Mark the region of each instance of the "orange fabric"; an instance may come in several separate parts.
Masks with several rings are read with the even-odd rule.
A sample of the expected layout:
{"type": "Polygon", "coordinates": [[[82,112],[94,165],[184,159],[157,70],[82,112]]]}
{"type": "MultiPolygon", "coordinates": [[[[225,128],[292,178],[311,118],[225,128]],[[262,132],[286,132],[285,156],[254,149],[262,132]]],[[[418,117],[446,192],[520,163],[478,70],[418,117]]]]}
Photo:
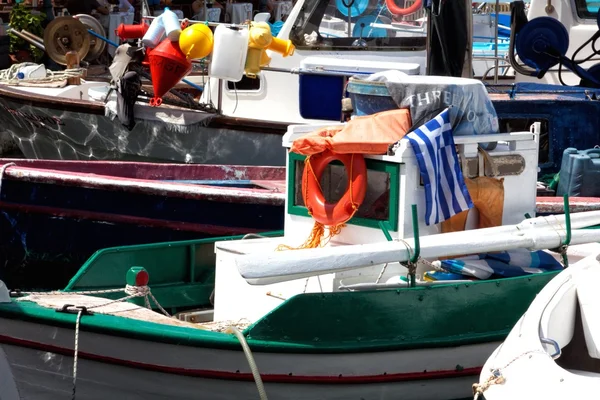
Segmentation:
{"type": "Polygon", "coordinates": [[[317,130],[295,140],[292,145],[291,151],[303,155],[312,155],[328,150],[341,154],[353,153],[370,154],[386,154],[389,146],[404,137],[411,126],[410,110],[406,109],[396,109],[366,116],[356,117],[342,126],[336,127],[329,127],[317,130]]]}
{"type": "MultiPolygon", "coordinates": [[[[493,227],[502,225],[504,198],[503,178],[499,179],[481,176],[473,179],[465,178],[466,185],[475,207],[479,212],[479,221],[478,228],[482,228],[493,227]]],[[[464,231],[469,210],[466,210],[453,216],[449,219],[442,222],[442,233],[464,231]]]]}

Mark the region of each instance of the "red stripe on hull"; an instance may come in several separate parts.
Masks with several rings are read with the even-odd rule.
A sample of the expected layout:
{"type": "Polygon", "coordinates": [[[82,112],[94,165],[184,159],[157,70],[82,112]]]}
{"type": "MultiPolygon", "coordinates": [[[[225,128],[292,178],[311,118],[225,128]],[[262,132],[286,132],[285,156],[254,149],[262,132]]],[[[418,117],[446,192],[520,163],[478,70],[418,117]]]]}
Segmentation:
{"type": "MultiPolygon", "coordinates": [[[[271,383],[304,384],[357,384],[380,383],[397,383],[409,381],[443,379],[447,379],[471,376],[479,376],[482,366],[457,370],[446,370],[388,374],[357,376],[306,376],[287,374],[261,374],[263,381],[271,383]]],[[[157,372],[210,379],[218,379],[240,381],[254,381],[252,373],[244,373],[223,371],[188,369],[150,364],[104,356],[79,351],[78,357],[85,359],[139,369],[157,372]]],[[[73,357],[73,350],[42,343],[0,335],[0,343],[9,344],[73,357]]]]}

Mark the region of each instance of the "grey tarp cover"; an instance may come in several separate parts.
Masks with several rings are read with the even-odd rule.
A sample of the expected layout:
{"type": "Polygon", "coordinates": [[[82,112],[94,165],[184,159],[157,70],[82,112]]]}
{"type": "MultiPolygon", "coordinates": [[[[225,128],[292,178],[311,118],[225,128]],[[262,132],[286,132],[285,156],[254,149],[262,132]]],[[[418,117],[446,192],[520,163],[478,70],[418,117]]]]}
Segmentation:
{"type": "Polygon", "coordinates": [[[451,106],[450,117],[455,136],[466,135],[497,134],[499,130],[497,114],[482,82],[473,79],[438,76],[407,75],[398,71],[384,71],[370,76],[365,80],[384,82],[392,98],[399,108],[410,108],[412,127],[416,128],[433,118],[447,107],[451,106]]]}

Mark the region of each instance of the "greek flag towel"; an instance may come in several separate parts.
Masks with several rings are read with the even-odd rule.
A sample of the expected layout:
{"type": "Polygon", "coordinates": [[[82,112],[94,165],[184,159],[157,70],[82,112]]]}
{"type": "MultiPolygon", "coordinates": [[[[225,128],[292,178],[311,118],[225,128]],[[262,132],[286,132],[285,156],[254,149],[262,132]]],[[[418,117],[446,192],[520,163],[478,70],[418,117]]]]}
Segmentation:
{"type": "Polygon", "coordinates": [[[414,150],[424,184],[426,203],[425,221],[427,225],[437,224],[463,211],[473,207],[473,203],[466,187],[456,152],[449,115],[449,109],[446,109],[434,118],[406,136],[414,150]]]}
{"type": "Polygon", "coordinates": [[[487,279],[493,276],[500,277],[512,277],[558,270],[563,270],[562,265],[551,255],[541,250],[532,252],[525,249],[517,249],[495,253],[489,253],[463,257],[461,258],[438,261],[432,263],[435,267],[452,274],[464,275],[463,280],[470,276],[479,279],[487,279]]]}

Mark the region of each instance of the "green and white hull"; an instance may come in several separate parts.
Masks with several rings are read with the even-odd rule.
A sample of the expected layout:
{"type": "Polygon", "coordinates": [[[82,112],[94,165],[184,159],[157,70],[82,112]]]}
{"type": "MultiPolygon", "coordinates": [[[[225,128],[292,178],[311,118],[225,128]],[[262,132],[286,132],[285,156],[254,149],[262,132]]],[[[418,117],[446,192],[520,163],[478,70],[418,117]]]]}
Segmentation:
{"type": "MultiPolygon", "coordinates": [[[[535,276],[469,283],[365,292],[307,293],[293,297],[248,328],[245,335],[270,399],[422,399],[447,399],[467,397],[486,359],[502,340],[539,291],[556,273],[548,273],[535,276]]],[[[198,329],[197,325],[173,320],[129,303],[121,303],[125,308],[154,314],[152,322],[98,312],[80,317],[76,389],[77,399],[136,398],[203,399],[257,399],[258,393],[248,362],[237,338],[232,334],[198,329]]],[[[11,366],[22,399],[64,399],[73,389],[73,360],[77,314],[57,312],[51,305],[69,304],[88,305],[106,301],[95,297],[75,295],[49,301],[38,296],[31,302],[25,296],[0,305],[0,342],[11,366]]]]}

